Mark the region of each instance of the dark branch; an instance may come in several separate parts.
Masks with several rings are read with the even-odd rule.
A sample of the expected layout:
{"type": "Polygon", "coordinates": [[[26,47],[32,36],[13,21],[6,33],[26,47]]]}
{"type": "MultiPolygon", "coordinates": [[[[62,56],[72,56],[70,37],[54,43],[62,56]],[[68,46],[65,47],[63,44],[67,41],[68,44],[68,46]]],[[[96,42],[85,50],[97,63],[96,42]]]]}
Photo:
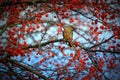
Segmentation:
{"type": "Polygon", "coordinates": [[[17,65],[23,68],[24,69],[29,71],[35,74],[45,80],[48,80],[47,77],[39,73],[39,72],[32,69],[25,65],[19,63],[18,61],[7,58],[7,62],[8,60],[9,62],[17,65]]]}
{"type": "Polygon", "coordinates": [[[0,36],[4,33],[7,28],[7,24],[6,23],[3,27],[2,25],[3,28],[0,32],[0,36]]]}
{"type": "Polygon", "coordinates": [[[104,43],[105,43],[113,38],[115,36],[111,36],[111,37],[104,41],[95,45],[94,45],[88,49],[91,49],[97,46],[99,46],[104,43]]]}
{"type": "Polygon", "coordinates": [[[42,46],[42,47],[47,45],[48,44],[58,42],[65,41],[62,39],[56,39],[58,40],[53,40],[46,42],[40,44],[30,45],[27,47],[23,47],[23,49],[36,48],[40,47],[38,46],[42,46]]]}

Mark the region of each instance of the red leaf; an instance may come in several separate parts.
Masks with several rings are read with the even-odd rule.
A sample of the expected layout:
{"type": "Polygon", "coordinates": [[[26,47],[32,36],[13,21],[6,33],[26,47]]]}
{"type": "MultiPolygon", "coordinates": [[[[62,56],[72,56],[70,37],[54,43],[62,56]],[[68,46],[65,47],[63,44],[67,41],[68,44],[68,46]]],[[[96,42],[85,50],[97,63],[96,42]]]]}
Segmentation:
{"type": "Polygon", "coordinates": [[[70,57],[73,57],[73,53],[72,54],[71,52],[70,57]]]}
{"type": "Polygon", "coordinates": [[[100,29],[105,29],[105,27],[104,26],[100,26],[100,29]]]}
{"type": "Polygon", "coordinates": [[[75,44],[76,47],[79,46],[79,42],[76,41],[75,44]]]}
{"type": "Polygon", "coordinates": [[[97,24],[98,20],[97,18],[95,21],[95,24],[97,24]]]}
{"type": "Polygon", "coordinates": [[[102,12],[102,16],[101,14],[102,19],[106,18],[107,17],[107,13],[106,12],[102,12]]]}

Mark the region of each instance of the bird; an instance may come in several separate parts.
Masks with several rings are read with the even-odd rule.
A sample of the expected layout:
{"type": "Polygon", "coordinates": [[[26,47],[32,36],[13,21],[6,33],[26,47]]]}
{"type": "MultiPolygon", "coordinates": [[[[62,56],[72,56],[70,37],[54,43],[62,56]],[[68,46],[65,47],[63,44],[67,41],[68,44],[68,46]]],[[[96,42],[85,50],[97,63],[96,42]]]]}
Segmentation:
{"type": "Polygon", "coordinates": [[[71,48],[73,45],[73,41],[72,43],[73,37],[73,26],[69,25],[70,26],[64,26],[63,29],[63,39],[67,42],[68,42],[69,47],[71,48]]]}

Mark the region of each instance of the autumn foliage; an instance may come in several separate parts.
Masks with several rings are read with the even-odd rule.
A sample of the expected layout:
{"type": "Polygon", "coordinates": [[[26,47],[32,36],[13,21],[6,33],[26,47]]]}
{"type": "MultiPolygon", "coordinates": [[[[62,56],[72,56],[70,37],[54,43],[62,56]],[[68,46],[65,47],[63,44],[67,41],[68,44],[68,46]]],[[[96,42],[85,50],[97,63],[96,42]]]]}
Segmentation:
{"type": "Polygon", "coordinates": [[[120,0],[7,0],[9,1],[4,0],[0,0],[0,80],[119,80],[120,78],[120,21],[120,0]],[[73,26],[73,38],[72,40],[73,46],[71,49],[68,45],[68,42],[63,39],[63,30],[65,26],[73,26]]]}

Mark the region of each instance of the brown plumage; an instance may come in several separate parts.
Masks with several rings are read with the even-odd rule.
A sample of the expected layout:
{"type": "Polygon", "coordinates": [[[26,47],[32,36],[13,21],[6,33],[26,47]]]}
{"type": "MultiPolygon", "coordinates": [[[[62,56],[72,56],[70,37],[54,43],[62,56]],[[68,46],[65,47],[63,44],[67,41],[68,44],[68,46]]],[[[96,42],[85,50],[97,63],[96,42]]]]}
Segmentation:
{"type": "Polygon", "coordinates": [[[72,47],[73,45],[72,41],[73,37],[73,27],[71,26],[68,26],[64,27],[63,35],[64,39],[64,40],[68,41],[69,45],[69,47],[72,47]]]}

